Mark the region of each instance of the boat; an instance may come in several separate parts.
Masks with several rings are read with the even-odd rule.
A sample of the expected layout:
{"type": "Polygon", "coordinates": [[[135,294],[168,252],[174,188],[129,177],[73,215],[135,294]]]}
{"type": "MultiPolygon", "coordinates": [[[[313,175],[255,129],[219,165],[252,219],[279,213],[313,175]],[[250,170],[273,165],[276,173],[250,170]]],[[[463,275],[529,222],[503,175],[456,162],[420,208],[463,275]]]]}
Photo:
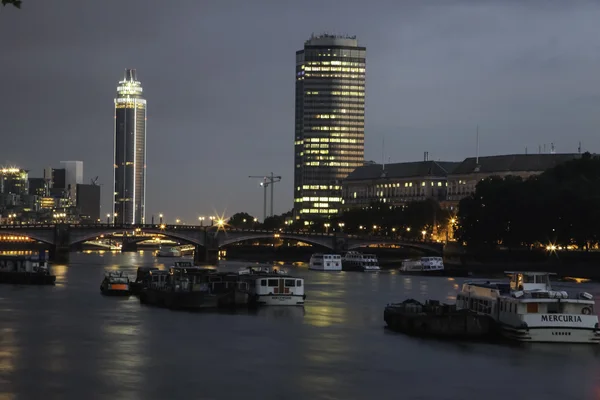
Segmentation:
{"type": "Polygon", "coordinates": [[[342,260],[342,270],[347,271],[374,272],[380,271],[380,269],[376,255],[372,254],[363,254],[359,252],[355,251],[348,251],[344,256],[342,260]]]}
{"type": "Polygon", "coordinates": [[[182,256],[182,252],[178,249],[174,247],[166,248],[166,249],[161,246],[157,251],[156,254],[157,257],[180,257],[182,256]]]}
{"type": "Polygon", "coordinates": [[[497,335],[497,325],[492,317],[479,314],[473,311],[457,309],[456,305],[443,304],[435,300],[427,300],[424,304],[411,298],[401,303],[389,304],[384,309],[384,319],[389,329],[414,336],[464,340],[483,340],[494,339],[497,335]]]}
{"type": "Polygon", "coordinates": [[[418,259],[411,259],[403,260],[399,272],[406,274],[412,274],[435,275],[440,275],[444,274],[444,266],[442,257],[422,257],[418,259]]]}
{"type": "Polygon", "coordinates": [[[173,309],[182,309],[195,310],[228,306],[239,304],[248,304],[247,288],[237,282],[237,278],[228,280],[223,277],[230,274],[218,273],[214,270],[197,267],[193,266],[191,262],[181,261],[170,267],[168,271],[158,270],[150,270],[139,295],[140,303],[173,309]],[[235,290],[241,286],[243,290],[235,290]]]}
{"type": "Polygon", "coordinates": [[[108,271],[105,275],[100,287],[101,292],[103,295],[122,296],[128,296],[131,294],[129,277],[121,271],[108,271]]]}
{"type": "Polygon", "coordinates": [[[257,268],[249,267],[238,272],[241,281],[248,284],[249,299],[252,305],[283,306],[303,306],[305,302],[306,296],[304,290],[304,279],[291,276],[285,272],[275,268],[271,269],[267,268],[257,268]]]}
{"type": "Polygon", "coordinates": [[[44,255],[40,254],[39,255],[21,256],[0,256],[0,283],[19,284],[48,285],[55,285],[56,277],[50,273],[49,267],[44,255]]]}
{"type": "Polygon", "coordinates": [[[309,264],[309,269],[313,270],[324,271],[342,271],[342,263],[341,256],[336,254],[328,254],[316,253],[311,256],[309,264]]]}
{"type": "Polygon", "coordinates": [[[472,281],[464,283],[456,301],[457,308],[474,311],[483,315],[489,315],[498,322],[503,336],[513,340],[525,342],[600,343],[600,333],[597,316],[594,309],[595,303],[592,295],[586,292],[570,294],[565,291],[553,290],[550,281],[550,273],[545,272],[507,271],[511,277],[509,282],[472,281]]]}
{"type": "Polygon", "coordinates": [[[140,293],[144,286],[151,271],[158,271],[159,269],[155,267],[139,267],[137,270],[136,277],[135,281],[129,283],[132,294],[137,295],[140,293]]]}

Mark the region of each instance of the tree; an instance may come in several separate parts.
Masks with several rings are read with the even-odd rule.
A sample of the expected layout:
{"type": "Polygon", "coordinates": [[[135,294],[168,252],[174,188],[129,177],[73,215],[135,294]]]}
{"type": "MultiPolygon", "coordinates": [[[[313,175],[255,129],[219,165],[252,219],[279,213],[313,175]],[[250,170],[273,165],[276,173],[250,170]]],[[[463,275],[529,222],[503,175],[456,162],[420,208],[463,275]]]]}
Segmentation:
{"type": "Polygon", "coordinates": [[[597,245],[600,241],[600,208],[600,158],[586,153],[580,158],[566,162],[548,170],[540,175],[525,180],[511,175],[505,178],[493,177],[480,181],[474,194],[462,200],[459,205],[457,236],[469,246],[488,246],[492,247],[500,245],[511,247],[540,245],[550,245],[565,246],[574,244],[581,248],[597,245]]]}
{"type": "Polygon", "coordinates": [[[2,1],[2,5],[5,6],[9,4],[12,5],[17,8],[21,8],[22,0],[0,0],[2,1]]]}
{"type": "Polygon", "coordinates": [[[239,212],[234,214],[229,218],[228,223],[231,227],[240,228],[250,228],[256,224],[255,217],[245,212],[239,212]]]}

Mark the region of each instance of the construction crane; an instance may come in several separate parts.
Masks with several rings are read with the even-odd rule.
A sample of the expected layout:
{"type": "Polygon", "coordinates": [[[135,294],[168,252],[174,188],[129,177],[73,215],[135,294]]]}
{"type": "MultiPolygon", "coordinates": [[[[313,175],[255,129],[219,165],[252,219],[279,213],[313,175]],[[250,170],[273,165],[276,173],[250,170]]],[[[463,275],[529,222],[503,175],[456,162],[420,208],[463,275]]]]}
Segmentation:
{"type": "Polygon", "coordinates": [[[249,178],[260,178],[263,180],[260,184],[263,188],[264,195],[263,206],[263,223],[267,216],[267,189],[270,185],[271,189],[270,194],[271,199],[270,208],[270,216],[272,217],[274,214],[273,201],[274,203],[274,184],[281,181],[282,177],[280,176],[275,176],[272,171],[269,176],[249,176],[249,178]]]}

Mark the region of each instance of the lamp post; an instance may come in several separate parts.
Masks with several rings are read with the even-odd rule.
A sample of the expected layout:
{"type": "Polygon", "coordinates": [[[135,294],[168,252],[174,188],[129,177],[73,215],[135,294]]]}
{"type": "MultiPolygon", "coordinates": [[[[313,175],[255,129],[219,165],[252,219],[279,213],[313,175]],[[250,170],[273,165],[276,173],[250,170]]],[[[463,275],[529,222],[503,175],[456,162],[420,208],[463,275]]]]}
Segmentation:
{"type": "Polygon", "coordinates": [[[180,219],[176,219],[176,224],[180,224],[181,220],[180,222],[180,219]]]}
{"type": "Polygon", "coordinates": [[[203,226],[203,222],[205,218],[206,217],[201,216],[199,217],[198,218],[200,222],[200,226],[202,227],[203,226]]]}
{"type": "Polygon", "coordinates": [[[210,216],[209,218],[211,222],[210,225],[211,226],[215,225],[214,224],[214,222],[216,218],[214,216],[210,216]]]}
{"type": "Polygon", "coordinates": [[[163,222],[163,215],[161,212],[159,215],[159,224],[161,224],[162,226],[163,222]]]}
{"type": "Polygon", "coordinates": [[[111,214],[109,212],[107,215],[107,225],[110,225],[110,218],[111,214]]]}
{"type": "Polygon", "coordinates": [[[423,237],[423,241],[425,241],[425,237],[427,233],[426,230],[422,230],[424,231],[421,231],[423,237]]]}
{"type": "Polygon", "coordinates": [[[324,223],[325,231],[326,229],[326,234],[328,234],[328,230],[330,226],[330,223],[324,223]]]}
{"type": "Polygon", "coordinates": [[[340,230],[342,233],[345,225],[345,224],[346,223],[341,222],[339,223],[338,224],[340,228],[340,230]]]}

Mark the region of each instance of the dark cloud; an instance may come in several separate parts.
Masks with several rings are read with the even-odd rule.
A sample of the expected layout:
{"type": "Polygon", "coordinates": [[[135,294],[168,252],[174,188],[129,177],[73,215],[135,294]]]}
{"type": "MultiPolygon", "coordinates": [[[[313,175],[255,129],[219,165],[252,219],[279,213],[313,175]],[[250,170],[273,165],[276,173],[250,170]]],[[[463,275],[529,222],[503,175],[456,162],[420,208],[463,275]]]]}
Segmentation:
{"type": "Polygon", "coordinates": [[[24,0],[23,9],[0,8],[0,130],[3,139],[0,160],[16,163],[40,175],[42,167],[70,159],[83,160],[86,177],[99,176],[104,185],[104,208],[111,204],[113,99],[117,83],[126,67],[137,68],[148,102],[148,211],[189,220],[214,212],[246,210],[260,215],[263,195],[255,182],[246,176],[274,172],[285,177],[276,188],[276,212],[286,211],[292,207],[292,159],[294,94],[294,53],[313,32],[354,33],[367,48],[367,99],[366,158],[381,161],[382,138],[386,144],[385,157],[395,161],[419,160],[425,150],[435,159],[458,160],[474,154],[476,125],[480,126],[482,155],[536,150],[539,144],[554,142],[558,151],[575,151],[579,140],[587,150],[598,151],[600,54],[596,31],[600,12],[598,2],[530,1],[303,1],[197,1],[109,0],[100,2],[24,0]]]}

